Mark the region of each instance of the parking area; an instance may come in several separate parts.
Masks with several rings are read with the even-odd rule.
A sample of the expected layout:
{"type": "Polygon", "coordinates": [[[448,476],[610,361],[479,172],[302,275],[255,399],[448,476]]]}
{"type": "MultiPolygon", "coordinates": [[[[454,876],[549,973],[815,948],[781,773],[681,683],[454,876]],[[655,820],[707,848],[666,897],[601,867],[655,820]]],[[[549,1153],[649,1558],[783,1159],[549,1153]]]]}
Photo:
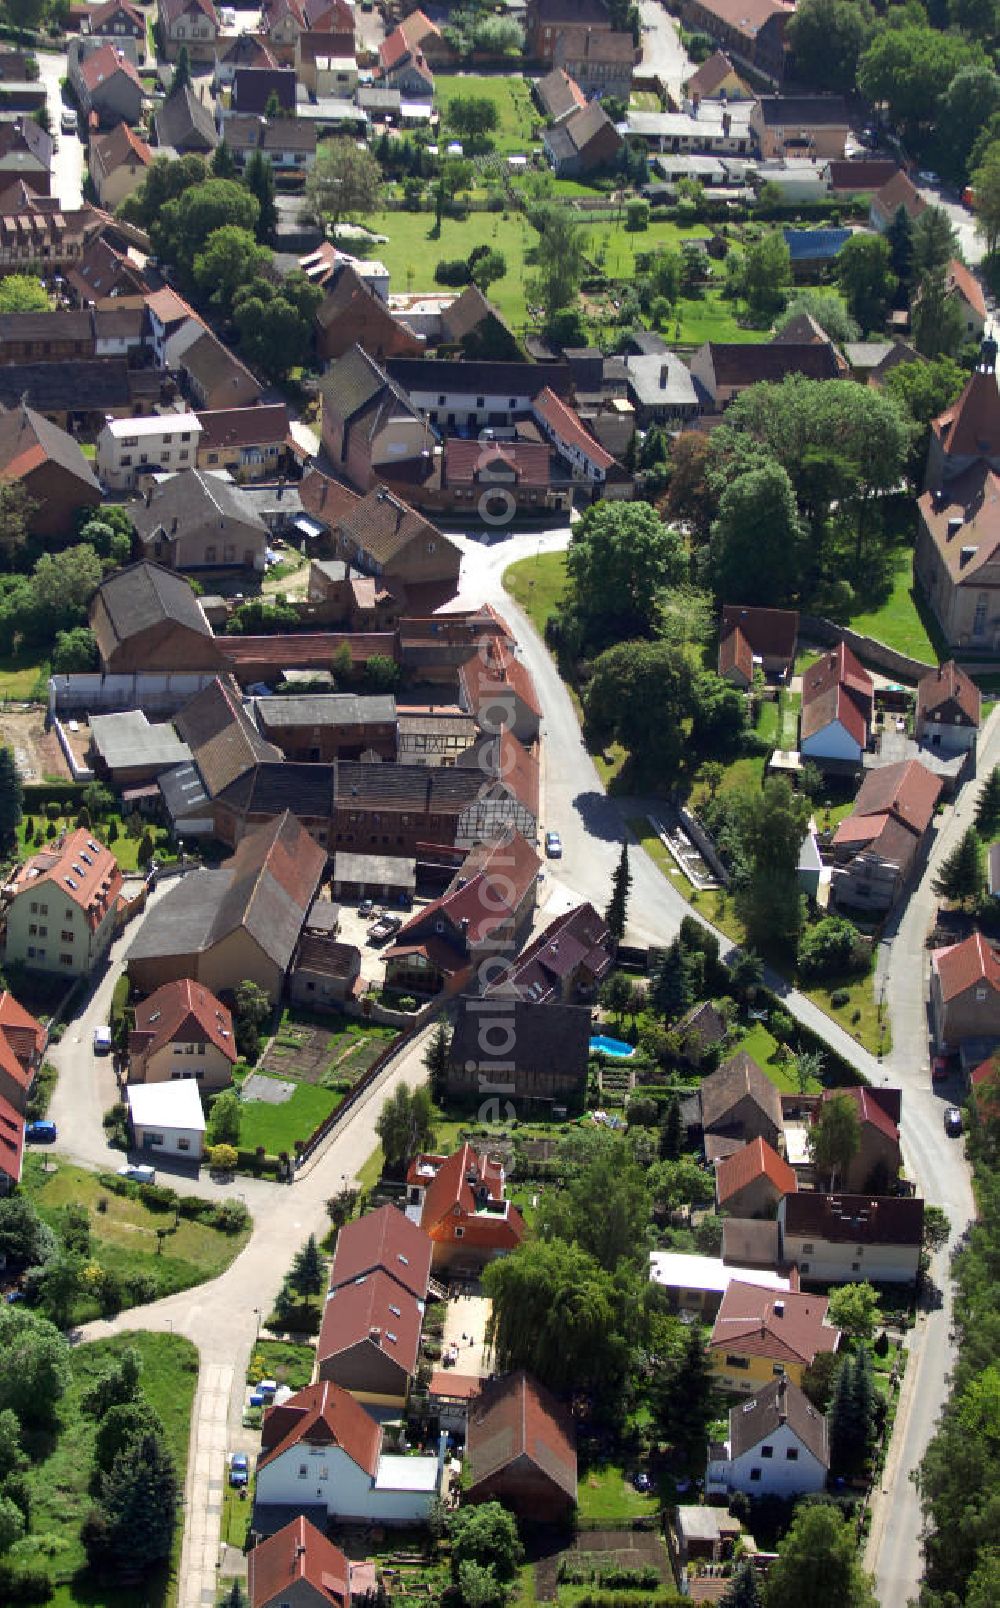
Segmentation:
{"type": "MultiPolygon", "coordinates": [[[[340,903],[339,941],[356,946],[361,952],[361,977],[364,985],[373,984],[380,989],[384,982],[384,953],[394,943],[393,935],[380,944],[370,943],[368,935],[377,918],[373,913],[361,914],[357,903],[340,903]]],[[[385,901],[376,901],[375,910],[379,913],[386,912],[399,920],[401,925],[408,921],[416,911],[423,907],[426,901],[414,901],[412,911],[401,909],[385,901]]]]}

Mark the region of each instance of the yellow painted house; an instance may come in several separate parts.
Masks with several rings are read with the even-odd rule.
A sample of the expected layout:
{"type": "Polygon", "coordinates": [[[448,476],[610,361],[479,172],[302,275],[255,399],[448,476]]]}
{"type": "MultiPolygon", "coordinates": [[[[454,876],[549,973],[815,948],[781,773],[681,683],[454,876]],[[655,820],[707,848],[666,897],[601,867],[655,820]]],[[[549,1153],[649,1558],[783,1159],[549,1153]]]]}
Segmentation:
{"type": "Polygon", "coordinates": [[[709,1344],[712,1371],[723,1389],[737,1394],[752,1394],[781,1374],[800,1386],[804,1372],[820,1352],[836,1352],[841,1332],[827,1323],[828,1303],[826,1297],[796,1292],[778,1292],[736,1280],[730,1283],[722,1301],[709,1344]]]}

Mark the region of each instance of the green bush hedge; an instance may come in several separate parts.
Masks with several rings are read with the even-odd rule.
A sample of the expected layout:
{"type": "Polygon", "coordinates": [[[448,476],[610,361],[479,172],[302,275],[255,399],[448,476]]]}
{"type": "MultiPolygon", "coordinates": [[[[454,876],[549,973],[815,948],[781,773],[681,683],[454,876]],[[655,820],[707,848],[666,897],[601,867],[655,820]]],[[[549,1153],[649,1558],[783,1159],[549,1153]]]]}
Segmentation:
{"type": "Polygon", "coordinates": [[[80,805],[85,787],[85,783],[44,781],[27,783],[23,787],[23,805],[25,814],[37,813],[40,808],[49,803],[64,805],[80,805]]]}

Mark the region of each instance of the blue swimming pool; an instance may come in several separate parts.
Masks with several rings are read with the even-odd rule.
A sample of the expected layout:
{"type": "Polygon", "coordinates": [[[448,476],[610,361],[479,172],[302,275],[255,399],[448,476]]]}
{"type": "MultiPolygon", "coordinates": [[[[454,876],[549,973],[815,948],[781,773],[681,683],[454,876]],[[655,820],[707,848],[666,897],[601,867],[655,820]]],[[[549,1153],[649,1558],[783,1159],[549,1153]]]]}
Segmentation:
{"type": "Polygon", "coordinates": [[[603,1054],[611,1057],[624,1059],[633,1056],[635,1052],[634,1047],[622,1041],[602,1035],[590,1037],[589,1048],[591,1054],[603,1054]]]}

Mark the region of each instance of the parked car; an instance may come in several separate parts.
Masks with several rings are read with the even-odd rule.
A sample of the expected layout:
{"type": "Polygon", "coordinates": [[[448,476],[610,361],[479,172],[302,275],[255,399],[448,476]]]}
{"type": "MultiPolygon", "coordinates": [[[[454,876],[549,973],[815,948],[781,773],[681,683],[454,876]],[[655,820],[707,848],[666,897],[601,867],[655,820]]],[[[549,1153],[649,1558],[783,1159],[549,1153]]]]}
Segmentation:
{"type": "Polygon", "coordinates": [[[27,1124],[25,1128],[25,1137],[28,1142],[39,1143],[54,1143],[57,1138],[57,1128],[54,1122],[47,1120],[37,1120],[27,1124]]]}
{"type": "Polygon", "coordinates": [[[107,1054],[111,1052],[113,1042],[110,1025],[103,1024],[95,1027],[93,1037],[93,1045],[95,1054],[107,1054]]]}
{"type": "Polygon", "coordinates": [[[358,907],[358,912],[360,916],[365,917],[371,916],[375,911],[376,907],[375,900],[371,898],[365,898],[360,903],[358,907]]]}
{"type": "Polygon", "coordinates": [[[939,1054],[933,1058],[931,1068],[932,1081],[941,1081],[947,1079],[957,1068],[957,1056],[945,1054],[939,1054]]]}
{"type": "Polygon", "coordinates": [[[244,1488],[248,1485],[249,1471],[248,1456],[243,1453],[233,1453],[230,1458],[229,1479],[230,1486],[234,1488],[244,1488]]]}
{"type": "Polygon", "coordinates": [[[370,944],[379,945],[388,941],[402,926],[402,918],[392,915],[382,915],[368,931],[367,937],[370,944]]]}
{"type": "Polygon", "coordinates": [[[60,129],[63,134],[73,134],[77,132],[78,124],[77,114],[71,108],[67,108],[62,111],[60,119],[60,129]]]}
{"type": "Polygon", "coordinates": [[[963,1128],[962,1115],[960,1109],[955,1106],[948,1106],[944,1113],[944,1125],[946,1134],[950,1137],[955,1137],[961,1135],[963,1128]]]}
{"type": "Polygon", "coordinates": [[[556,859],[562,858],[563,850],[560,834],[555,831],[550,831],[545,833],[545,852],[547,857],[556,859]]]}
{"type": "Polygon", "coordinates": [[[917,175],[919,183],[926,186],[934,186],[940,183],[939,177],[935,171],[931,170],[920,170],[917,175]]]}
{"type": "Polygon", "coordinates": [[[134,1182],[146,1184],[154,1184],[156,1180],[156,1172],[153,1166],[146,1164],[131,1164],[127,1163],[118,1168],[118,1175],[134,1182]]]}
{"type": "Polygon", "coordinates": [[[635,1490],[640,1493],[648,1493],[652,1488],[651,1481],[649,1475],[643,1472],[637,1472],[632,1479],[632,1483],[635,1490]]]}

